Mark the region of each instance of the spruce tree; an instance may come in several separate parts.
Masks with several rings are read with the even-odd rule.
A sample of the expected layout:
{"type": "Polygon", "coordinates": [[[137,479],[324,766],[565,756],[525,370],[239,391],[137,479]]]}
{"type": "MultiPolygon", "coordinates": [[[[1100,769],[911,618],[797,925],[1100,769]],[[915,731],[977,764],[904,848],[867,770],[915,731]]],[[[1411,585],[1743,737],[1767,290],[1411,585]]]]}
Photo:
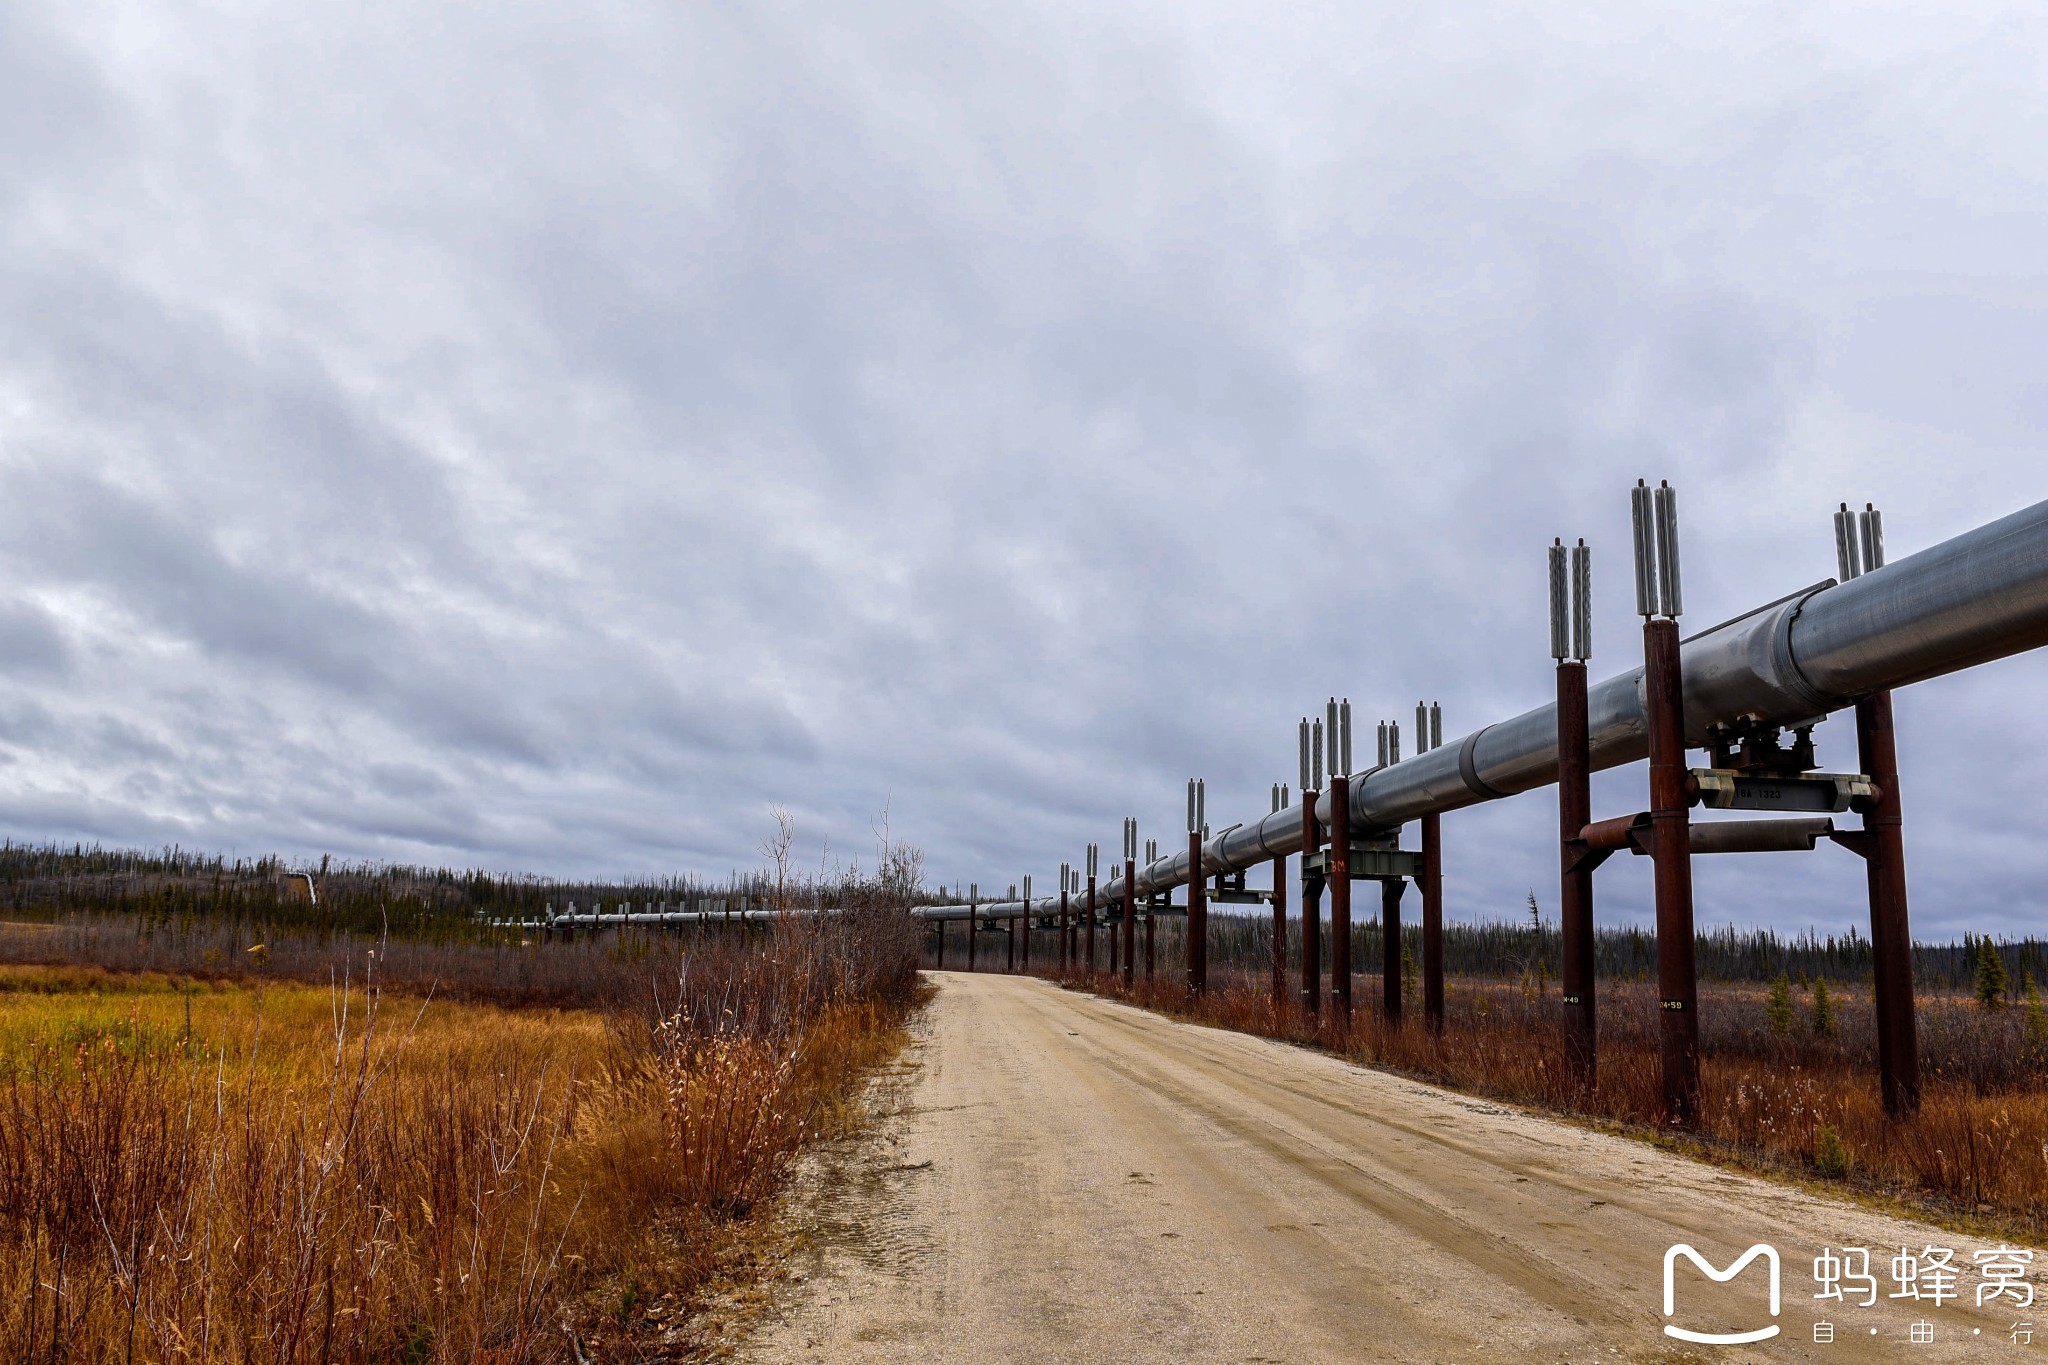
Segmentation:
{"type": "Polygon", "coordinates": [[[1789,976],[1782,972],[1771,987],[1766,1006],[1766,1017],[1770,1032],[1776,1036],[1788,1036],[1793,1028],[1794,1017],[1789,976]]]}
{"type": "Polygon", "coordinates": [[[1825,979],[1816,979],[1814,983],[1813,1017],[1812,1022],[1815,1037],[1830,1038],[1835,1035],[1835,1023],[1833,1002],[1825,979]]]}
{"type": "Polygon", "coordinates": [[[1975,997],[1980,1006],[1987,1010],[1995,1010],[2001,1007],[2009,979],[2002,957],[1992,940],[1987,936],[1978,941],[1977,963],[1975,985],[1975,997]]]}

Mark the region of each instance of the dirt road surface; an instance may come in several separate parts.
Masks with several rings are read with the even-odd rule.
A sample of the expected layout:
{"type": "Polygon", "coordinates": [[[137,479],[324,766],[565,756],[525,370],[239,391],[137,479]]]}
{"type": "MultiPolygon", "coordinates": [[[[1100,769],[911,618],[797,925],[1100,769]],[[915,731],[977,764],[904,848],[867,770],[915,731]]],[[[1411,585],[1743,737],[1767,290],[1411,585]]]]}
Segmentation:
{"type": "Polygon", "coordinates": [[[740,1353],[752,1361],[1207,1361],[2048,1360],[2048,1312],[2036,1344],[2014,1343],[2012,1327],[2048,1307],[2015,1308],[2016,1290],[1977,1308],[1975,1251],[1996,1246],[1676,1157],[1639,1141],[1607,1136],[1261,1039],[1177,1022],[1027,978],[939,973],[940,993],[923,1016],[881,1133],[810,1168],[803,1197],[814,1245],[775,1309],[740,1353]],[[1770,1317],[1764,1258],[1722,1285],[1679,1260],[1676,1317],[1663,1316],[1664,1256],[1682,1241],[1722,1268],[1759,1242],[1782,1257],[1782,1312],[1770,1317]],[[1932,1245],[1955,1250],[1959,1301],[1892,1300],[1891,1258],[1932,1245]],[[1843,1302],[1815,1300],[1814,1258],[1842,1246],[1870,1247],[1877,1303],[1852,1286],[1843,1302]],[[1667,1323],[1698,1331],[1782,1330],[1754,1346],[1689,1345],[1664,1336],[1667,1323]],[[1925,1321],[1935,1340],[1911,1344],[1911,1324],[1925,1321]],[[1824,1319],[1835,1340],[1813,1340],[1824,1319]]]}

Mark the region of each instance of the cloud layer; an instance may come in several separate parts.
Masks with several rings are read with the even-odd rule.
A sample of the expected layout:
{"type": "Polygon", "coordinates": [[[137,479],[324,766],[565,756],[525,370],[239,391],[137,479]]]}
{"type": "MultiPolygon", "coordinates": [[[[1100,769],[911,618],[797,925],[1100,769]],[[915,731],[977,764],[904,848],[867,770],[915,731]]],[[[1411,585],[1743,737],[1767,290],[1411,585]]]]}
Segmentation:
{"type": "MultiPolygon", "coordinates": [[[[1625,486],[1643,474],[1682,488],[1692,614],[1701,625],[1833,572],[1829,510],[1843,498],[1885,507],[1894,557],[2040,499],[2048,307],[2045,19],[2033,5],[1934,17],[1905,8],[1527,10],[1049,4],[948,11],[882,6],[269,6],[84,3],[0,10],[0,822],[15,835],[333,853],[571,874],[721,871],[754,863],[772,804],[790,806],[810,853],[866,854],[881,810],[945,881],[1041,875],[1134,812],[1150,834],[1177,830],[1183,778],[1206,776],[1214,815],[1263,811],[1267,783],[1292,777],[1294,718],[1339,693],[1369,722],[1438,698],[1457,734],[1548,697],[1541,547],[1559,533],[1596,546],[1596,673],[1631,666],[1625,486]]],[[[2044,659],[2021,658],[1900,696],[1916,924],[1926,934],[2039,927],[2044,659]]],[[[1447,821],[1453,912],[1504,915],[1554,883],[1550,801],[1535,795],[1447,821]]],[[[1860,915],[1860,869],[1825,853],[1703,870],[1702,920],[1843,928],[1860,915]]],[[[1646,873],[1603,873],[1603,919],[1646,913],[1646,873]]],[[[1640,806],[1640,771],[1601,780],[1603,813],[1640,806]]],[[[1823,755],[1847,767],[1854,745],[1837,720],[1823,755]]]]}

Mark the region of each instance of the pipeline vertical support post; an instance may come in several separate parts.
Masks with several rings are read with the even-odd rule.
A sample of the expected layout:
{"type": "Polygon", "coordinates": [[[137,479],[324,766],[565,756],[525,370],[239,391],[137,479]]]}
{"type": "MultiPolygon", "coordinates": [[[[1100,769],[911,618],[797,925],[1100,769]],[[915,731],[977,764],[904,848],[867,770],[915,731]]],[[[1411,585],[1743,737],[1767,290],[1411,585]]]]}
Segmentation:
{"type": "MultiPolygon", "coordinates": [[[[1875,802],[1864,812],[1862,852],[1866,860],[1874,977],[1874,1001],[1882,1094],[1887,1115],[1899,1120],[1918,1112],[1920,1093],[1910,933],[1903,850],[1903,820],[1891,692],[1885,690],[1859,700],[1855,707],[1860,765],[1875,787],[1875,802]]],[[[1882,516],[1870,503],[1860,515],[1843,503],[1835,521],[1840,576],[1844,582],[1884,567],[1882,516]]]]}
{"type": "MultiPolygon", "coordinates": [[[[1286,1015],[1286,915],[1287,859],[1285,855],[1276,855],[1272,861],[1271,924],[1271,988],[1276,1019],[1286,1015]]],[[[1287,786],[1280,784],[1275,786],[1272,804],[1274,813],[1287,808],[1287,786]]]]}
{"type": "Polygon", "coordinates": [[[1136,860],[1128,856],[1125,861],[1122,910],[1123,916],[1123,948],[1122,981],[1127,989],[1134,985],[1135,969],[1134,957],[1135,941],[1135,882],[1136,860]]]}
{"type": "Polygon", "coordinates": [[[1701,1091],[1697,979],[1680,642],[1677,618],[1681,612],[1675,498],[1667,482],[1653,491],[1640,482],[1633,492],[1639,614],[1644,616],[1646,710],[1658,956],[1665,1121],[1676,1127],[1694,1128],[1700,1119],[1701,1091]]]}
{"type": "Polygon", "coordinates": [[[1059,915],[1059,931],[1061,951],[1061,972],[1071,971],[1070,896],[1069,865],[1062,863],[1060,870],[1059,915]]]}
{"type": "Polygon", "coordinates": [[[1087,849],[1087,869],[1085,914],[1085,951],[1086,973],[1092,976],[1096,968],[1096,942],[1098,846],[1091,843],[1087,849]]]}
{"type": "Polygon", "coordinates": [[[1561,978],[1564,1012],[1564,1049],[1567,1075],[1582,1089],[1591,1089],[1597,1078],[1597,998],[1594,966],[1593,875],[1581,862],[1578,842],[1591,818],[1586,666],[1576,659],[1562,659],[1556,667],[1559,760],[1560,900],[1562,950],[1561,978]]]}
{"type": "Polygon", "coordinates": [[[1019,961],[1021,969],[1029,973],[1032,925],[1032,878],[1027,874],[1023,877],[1021,905],[1023,911],[1022,926],[1020,936],[1019,961]]]}
{"type": "Polygon", "coordinates": [[[1321,902],[1324,880],[1320,873],[1312,872],[1308,866],[1309,857],[1322,848],[1322,828],[1315,814],[1321,792],[1312,787],[1303,791],[1303,876],[1301,916],[1301,992],[1303,1007],[1311,1018],[1319,1018],[1321,1011],[1321,902]]]}
{"type": "Polygon", "coordinates": [[[1272,861],[1272,990],[1276,1010],[1285,1014],[1288,994],[1286,978],[1287,938],[1287,902],[1288,860],[1285,855],[1277,855],[1272,861]]]}
{"type": "Polygon", "coordinates": [[[1443,892],[1441,850],[1441,815],[1431,812],[1420,819],[1420,831],[1422,861],[1423,997],[1425,1024],[1430,1031],[1440,1034],[1444,1026],[1444,989],[1443,892]]]}
{"type": "Polygon", "coordinates": [[[1107,942],[1107,969],[1112,978],[1116,978],[1120,973],[1119,950],[1119,939],[1120,927],[1115,914],[1118,905],[1105,896],[1102,913],[1107,942]]]}
{"type": "Polygon", "coordinates": [[[1082,917],[1082,875],[1078,867],[1070,870],[1070,887],[1072,894],[1072,917],[1069,930],[1070,938],[1069,953],[1072,962],[1077,968],[1080,962],[1081,931],[1082,917]]]}
{"type": "Polygon", "coordinates": [[[1875,805],[1864,816],[1866,868],[1869,894],[1877,1033],[1882,1095],[1887,1114],[1896,1119],[1910,1117],[1919,1109],[1920,1091],[1909,919],[1903,848],[1903,828],[1891,693],[1887,690],[1858,701],[1856,708],[1860,763],[1876,789],[1875,805]]]}
{"type": "MultiPolygon", "coordinates": [[[[1444,1022],[1441,824],[1440,814],[1433,812],[1421,816],[1420,829],[1422,872],[1418,880],[1422,903],[1422,991],[1425,1025],[1431,1032],[1441,1034],[1444,1022]]],[[[1427,706],[1418,701],[1416,711],[1416,747],[1418,755],[1442,746],[1441,706],[1433,703],[1427,706]]]]}
{"type": "MultiPolygon", "coordinates": [[[[1145,930],[1145,974],[1148,985],[1155,980],[1156,954],[1156,916],[1153,899],[1148,896],[1145,930]]],[[[1157,862],[1157,841],[1149,838],[1146,843],[1145,860],[1148,868],[1157,862]]]]}
{"type": "Polygon", "coordinates": [[[1145,978],[1149,985],[1156,977],[1156,915],[1148,898],[1145,920],[1145,940],[1144,944],[1145,978]]]}
{"type": "Polygon", "coordinates": [[[1550,549],[1552,655],[1556,665],[1560,855],[1561,967],[1565,1074],[1583,1091],[1590,1091],[1597,1079],[1597,998],[1592,868],[1581,864],[1582,846],[1577,843],[1591,818],[1589,733],[1586,660],[1590,657],[1590,556],[1583,540],[1568,550],[1558,538],[1550,549]]]}
{"type": "Polygon", "coordinates": [[[1189,885],[1185,947],[1185,964],[1188,989],[1191,995],[1200,995],[1207,990],[1207,892],[1203,855],[1205,816],[1205,781],[1193,778],[1189,785],[1189,885]]]}
{"type": "Polygon", "coordinates": [[[1103,908],[1104,925],[1107,942],[1107,970],[1113,979],[1121,974],[1119,936],[1121,931],[1116,911],[1120,908],[1116,901],[1105,896],[1103,908]]]}
{"type": "Polygon", "coordinates": [[[1681,1127],[1694,1127],[1699,1119],[1700,1077],[1694,914],[1691,872],[1678,629],[1676,621],[1661,617],[1646,624],[1646,679],[1649,696],[1650,776],[1666,1121],[1681,1127]]]}
{"type": "Polygon", "coordinates": [[[1407,882],[1399,879],[1386,879],[1381,882],[1382,976],[1382,1016],[1389,1025],[1398,1026],[1403,1020],[1403,957],[1401,905],[1407,882]]]}
{"type": "Polygon", "coordinates": [[[1097,878],[1091,875],[1087,878],[1084,914],[1085,936],[1085,973],[1092,975],[1096,969],[1097,878]]]}
{"type": "Polygon", "coordinates": [[[978,904],[978,884],[974,884],[970,892],[968,926],[968,939],[967,968],[970,973],[976,970],[976,931],[978,904]]]}
{"type": "Polygon", "coordinates": [[[1202,856],[1202,838],[1200,829],[1189,832],[1190,877],[1188,894],[1186,944],[1186,967],[1187,985],[1191,994],[1200,995],[1206,990],[1207,944],[1207,919],[1206,884],[1201,872],[1202,856]]]}
{"type": "Polygon", "coordinates": [[[1123,913],[1123,982],[1127,989],[1135,983],[1135,923],[1136,901],[1135,880],[1137,848],[1137,823],[1135,817],[1127,817],[1124,822],[1123,854],[1124,858],[1123,913]]]}
{"type": "MultiPolygon", "coordinates": [[[[1389,1027],[1398,1027],[1402,1020],[1404,1000],[1404,949],[1401,902],[1406,889],[1405,880],[1381,880],[1380,936],[1381,940],[1381,1015],[1389,1027]]],[[[1382,722],[1381,732],[1384,749],[1381,759],[1383,766],[1401,762],[1399,722],[1382,722]]],[[[1417,753],[1426,752],[1428,740],[1426,717],[1418,705],[1417,753]]]]}
{"type": "Polygon", "coordinates": [[[1311,1019],[1321,1017],[1321,901],[1323,878],[1310,868],[1311,857],[1322,848],[1322,828],[1316,816],[1322,782],[1322,741],[1320,724],[1303,717],[1299,726],[1303,832],[1302,859],[1301,993],[1303,1008],[1311,1019]]]}
{"type": "Polygon", "coordinates": [[[1351,892],[1352,885],[1348,868],[1349,830],[1349,778],[1339,775],[1331,778],[1332,815],[1328,837],[1327,882],[1330,901],[1331,958],[1331,996],[1338,1023],[1348,1029],[1352,1016],[1351,892]]]}

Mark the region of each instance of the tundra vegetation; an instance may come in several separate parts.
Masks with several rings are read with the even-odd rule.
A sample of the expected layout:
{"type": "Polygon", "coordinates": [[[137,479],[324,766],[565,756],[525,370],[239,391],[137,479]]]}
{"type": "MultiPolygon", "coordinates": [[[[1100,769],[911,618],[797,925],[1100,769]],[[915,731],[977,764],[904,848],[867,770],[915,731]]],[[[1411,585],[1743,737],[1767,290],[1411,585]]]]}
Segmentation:
{"type": "MultiPolygon", "coordinates": [[[[833,907],[836,915],[684,932],[609,932],[549,943],[484,924],[477,909],[522,912],[547,902],[537,883],[391,869],[327,869],[328,898],[296,897],[274,864],[49,849],[0,852],[0,1137],[0,1357],[21,1360],[493,1362],[676,1358],[707,1345],[689,1313],[712,1288],[746,1277],[786,1170],[806,1144],[856,1124],[863,1078],[894,1053],[916,996],[918,856],[898,846],[869,874],[751,879],[725,891],[833,907]]],[[[677,900],[694,886],[578,888],[587,899],[677,900]]]]}
{"type": "MultiPolygon", "coordinates": [[[[1182,1017],[1315,1046],[1451,1087],[1654,1135],[1708,1157],[1768,1172],[1821,1179],[1992,1235],[2048,1237],[2048,1018],[2034,984],[2048,961],[2048,944],[1971,938],[1960,944],[1918,944],[1914,951],[1924,1103],[1907,1123],[1887,1119],[1879,1095],[1868,939],[1718,930],[1698,937],[1706,1120],[1696,1135],[1663,1132],[1654,934],[1627,928],[1598,934],[1599,1068],[1594,1089],[1580,1090],[1563,1071],[1558,931],[1540,918],[1446,927],[1446,1021],[1440,1037],[1423,1026],[1419,991],[1405,965],[1422,954],[1412,910],[1401,948],[1404,1023],[1389,1027],[1381,1014],[1381,939],[1374,921],[1354,926],[1354,1015],[1348,1030],[1336,1023],[1326,995],[1319,1019],[1301,1009],[1299,923],[1292,921],[1287,998],[1272,999],[1270,920],[1211,912],[1210,991],[1192,1002],[1184,989],[1184,919],[1158,920],[1155,981],[1143,980],[1141,923],[1139,979],[1128,991],[1108,973],[1105,935],[1098,929],[1098,971],[1060,974],[1058,933],[1036,930],[1029,951],[1033,970],[1182,1017]]],[[[1006,963],[1006,940],[988,932],[976,958],[982,970],[1006,963]]],[[[948,966],[964,966],[963,926],[955,925],[945,954],[948,966]]],[[[1331,961],[1325,924],[1321,962],[1331,961]]]]}

